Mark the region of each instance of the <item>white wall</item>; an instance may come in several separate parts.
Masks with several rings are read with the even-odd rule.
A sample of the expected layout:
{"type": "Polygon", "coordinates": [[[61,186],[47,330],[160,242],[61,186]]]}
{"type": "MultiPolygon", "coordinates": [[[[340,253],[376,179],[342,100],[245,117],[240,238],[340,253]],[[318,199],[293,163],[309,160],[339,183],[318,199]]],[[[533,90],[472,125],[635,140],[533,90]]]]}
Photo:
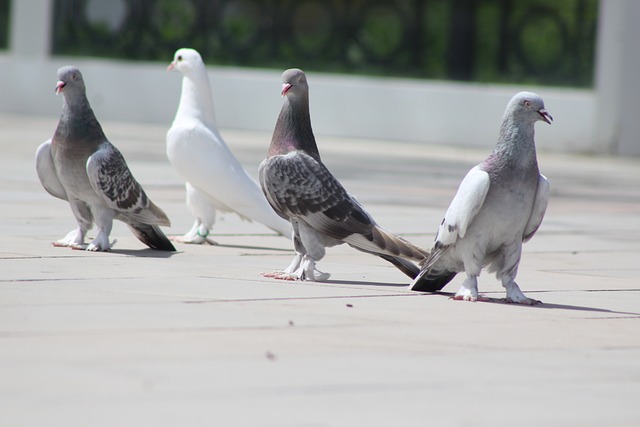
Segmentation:
{"type": "MultiPolygon", "coordinates": [[[[632,70],[619,70],[618,64],[630,65],[629,41],[621,44],[619,25],[604,36],[602,32],[622,20],[633,21],[624,12],[640,15],[640,3],[633,0],[601,0],[599,47],[613,45],[619,50],[609,51],[609,57],[617,59],[598,66],[597,90],[580,90],[545,87],[509,86],[309,73],[312,121],[317,134],[478,146],[491,146],[495,140],[503,111],[511,96],[522,90],[538,91],[555,120],[551,127],[541,123],[537,127],[537,143],[541,149],[584,152],[608,152],[640,155],[640,140],[620,139],[620,135],[626,135],[639,124],[637,109],[632,114],[619,105],[622,101],[636,104],[619,80],[631,79],[632,70]],[[619,111],[626,111],[626,116],[620,118],[619,111]]],[[[99,118],[164,123],[170,124],[179,99],[180,79],[178,74],[164,71],[171,58],[164,63],[146,63],[74,58],[49,57],[41,45],[48,43],[47,13],[33,14],[34,2],[46,10],[51,0],[14,1],[14,25],[28,25],[41,31],[24,32],[12,29],[11,51],[0,55],[0,111],[30,114],[59,115],[61,101],[53,94],[58,66],[73,64],[79,67],[84,75],[90,100],[99,118]]],[[[219,67],[209,67],[220,127],[271,131],[280,107],[280,71],[219,67]]],[[[631,63],[631,67],[640,76],[640,64],[631,63]]],[[[640,50],[634,49],[636,61],[640,58],[640,50]]],[[[600,53],[598,61],[611,59],[600,53]]]]}

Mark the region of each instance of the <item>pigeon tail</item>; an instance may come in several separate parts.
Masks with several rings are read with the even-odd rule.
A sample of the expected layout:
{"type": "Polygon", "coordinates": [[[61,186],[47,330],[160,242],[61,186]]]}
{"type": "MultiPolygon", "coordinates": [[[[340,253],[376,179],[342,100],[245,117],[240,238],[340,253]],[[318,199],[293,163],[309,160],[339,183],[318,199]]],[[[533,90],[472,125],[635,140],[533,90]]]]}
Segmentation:
{"type": "Polygon", "coordinates": [[[442,271],[435,271],[431,269],[424,269],[415,277],[409,289],[414,291],[427,292],[437,292],[444,288],[458,273],[444,270],[442,271]]]}
{"type": "Polygon", "coordinates": [[[402,258],[385,255],[377,255],[381,258],[389,262],[405,274],[412,279],[416,278],[420,272],[420,268],[414,264],[412,262],[402,258]]]}
{"type": "Polygon", "coordinates": [[[158,226],[139,223],[127,224],[133,233],[139,240],[152,249],[162,251],[176,251],[176,249],[167,237],[158,226]]]}
{"type": "Polygon", "coordinates": [[[456,276],[457,272],[453,272],[441,267],[436,267],[437,262],[443,254],[451,246],[444,246],[439,243],[441,242],[437,242],[429,256],[420,263],[422,269],[409,287],[410,290],[426,292],[436,292],[441,290],[445,286],[456,276]]]}
{"type": "Polygon", "coordinates": [[[422,261],[430,255],[428,251],[417,246],[406,240],[387,231],[376,225],[375,224],[370,233],[366,235],[354,234],[344,239],[345,242],[358,249],[364,250],[376,255],[389,255],[395,257],[407,258],[416,261],[422,261]]]}

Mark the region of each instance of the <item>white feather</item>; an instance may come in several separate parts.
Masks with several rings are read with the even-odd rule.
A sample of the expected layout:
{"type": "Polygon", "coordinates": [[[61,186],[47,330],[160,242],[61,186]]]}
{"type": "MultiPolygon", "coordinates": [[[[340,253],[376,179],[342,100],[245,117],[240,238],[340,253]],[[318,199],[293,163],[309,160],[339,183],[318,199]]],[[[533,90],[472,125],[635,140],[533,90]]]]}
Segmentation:
{"type": "Polygon", "coordinates": [[[469,226],[481,208],[483,204],[490,187],[490,179],[487,173],[476,166],[469,171],[461,183],[455,196],[450,205],[438,230],[436,240],[444,246],[452,244],[459,238],[464,237],[469,226]]]}
{"type": "Polygon", "coordinates": [[[210,217],[215,214],[208,204],[212,203],[219,211],[236,213],[242,218],[259,222],[287,237],[291,237],[291,227],[289,223],[278,216],[268,203],[257,182],[250,177],[225,143],[216,127],[211,92],[205,67],[198,53],[191,49],[181,49],[176,52],[176,58],[172,65],[183,73],[182,95],[176,116],[166,138],[168,159],[178,174],[189,184],[204,193],[195,192],[187,200],[190,210],[205,223],[213,224],[215,218],[210,217]]]}
{"type": "Polygon", "coordinates": [[[51,152],[51,138],[39,146],[36,153],[36,168],[37,174],[42,185],[51,195],[64,200],[68,200],[68,196],[64,187],[60,181],[56,171],[51,152]]]}

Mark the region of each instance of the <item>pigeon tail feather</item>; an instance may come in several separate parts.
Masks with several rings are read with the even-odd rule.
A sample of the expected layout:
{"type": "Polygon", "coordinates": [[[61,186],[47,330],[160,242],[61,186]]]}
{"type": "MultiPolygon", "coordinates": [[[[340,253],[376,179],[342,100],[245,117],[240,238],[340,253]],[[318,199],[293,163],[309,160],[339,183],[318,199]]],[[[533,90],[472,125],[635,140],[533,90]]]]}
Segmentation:
{"type": "Polygon", "coordinates": [[[152,249],[162,251],[169,251],[174,252],[176,249],[171,242],[158,226],[139,223],[127,224],[133,233],[139,240],[152,249]]]}
{"type": "Polygon", "coordinates": [[[437,292],[444,288],[458,273],[444,270],[442,271],[434,271],[431,269],[427,269],[422,271],[415,277],[413,282],[410,286],[410,290],[425,292],[437,292]]]}
{"type": "Polygon", "coordinates": [[[420,272],[420,268],[414,264],[412,262],[402,258],[385,255],[377,255],[381,258],[389,262],[405,274],[412,279],[416,278],[420,272]]]}
{"type": "Polygon", "coordinates": [[[371,231],[370,235],[366,236],[369,240],[386,254],[411,259],[417,261],[421,261],[429,256],[429,252],[400,237],[389,232],[376,225],[375,225],[371,231]]]}

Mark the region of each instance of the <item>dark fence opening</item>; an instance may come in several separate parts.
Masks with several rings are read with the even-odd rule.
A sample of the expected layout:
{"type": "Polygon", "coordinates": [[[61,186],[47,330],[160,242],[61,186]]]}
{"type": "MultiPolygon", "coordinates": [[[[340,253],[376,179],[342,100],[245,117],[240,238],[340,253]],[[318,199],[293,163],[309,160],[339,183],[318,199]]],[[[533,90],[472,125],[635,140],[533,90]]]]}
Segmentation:
{"type": "Polygon", "coordinates": [[[11,0],[0,0],[0,49],[4,50],[8,49],[9,31],[10,1],[11,0]]]}
{"type": "Polygon", "coordinates": [[[598,2],[594,0],[540,0],[534,1],[504,0],[151,0],[55,0],[53,53],[60,55],[82,55],[168,62],[177,48],[192,47],[200,51],[207,64],[230,65],[281,69],[296,67],[314,71],[485,82],[519,83],[587,87],[592,85],[598,2]]]}

